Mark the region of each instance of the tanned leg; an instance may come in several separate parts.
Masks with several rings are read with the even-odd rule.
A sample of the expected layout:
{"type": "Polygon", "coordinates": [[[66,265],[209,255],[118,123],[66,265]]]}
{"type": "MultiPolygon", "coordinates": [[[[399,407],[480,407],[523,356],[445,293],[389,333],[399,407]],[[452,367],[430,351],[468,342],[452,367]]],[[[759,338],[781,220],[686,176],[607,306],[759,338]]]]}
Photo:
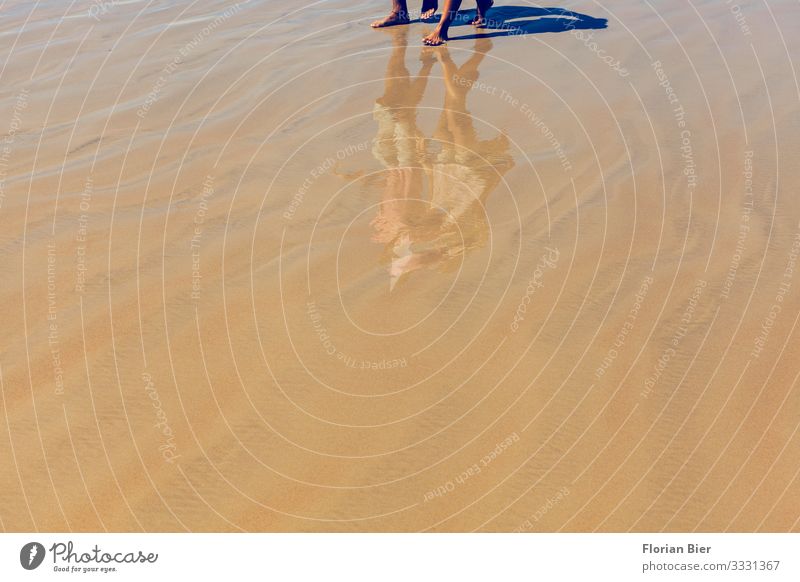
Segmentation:
{"type": "Polygon", "coordinates": [[[378,28],[397,25],[406,24],[410,23],[406,0],[392,0],[392,9],[390,14],[386,17],[371,24],[372,28],[378,28]]]}
{"type": "Polygon", "coordinates": [[[481,28],[486,26],[486,14],[493,4],[493,0],[477,0],[477,14],[475,19],[470,23],[476,27],[481,28]]]}
{"type": "Polygon", "coordinates": [[[437,46],[445,43],[448,39],[448,30],[451,24],[456,17],[462,0],[445,0],[443,11],[440,21],[435,30],[424,38],[423,41],[426,45],[437,46]]]}

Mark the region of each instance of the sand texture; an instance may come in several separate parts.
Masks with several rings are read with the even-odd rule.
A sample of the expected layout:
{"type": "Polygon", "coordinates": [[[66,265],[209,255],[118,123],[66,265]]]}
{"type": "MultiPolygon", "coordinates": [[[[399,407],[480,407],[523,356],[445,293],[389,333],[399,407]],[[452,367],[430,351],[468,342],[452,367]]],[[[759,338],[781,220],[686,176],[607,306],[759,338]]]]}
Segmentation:
{"type": "Polygon", "coordinates": [[[7,531],[796,531],[800,528],[800,331],[800,87],[798,76],[800,6],[795,0],[566,2],[542,8],[521,2],[496,2],[485,30],[469,26],[475,5],[467,2],[445,48],[422,47],[432,21],[374,31],[369,23],[386,14],[388,1],[84,2],[9,0],[0,21],[0,307],[0,526],[7,531]]]}

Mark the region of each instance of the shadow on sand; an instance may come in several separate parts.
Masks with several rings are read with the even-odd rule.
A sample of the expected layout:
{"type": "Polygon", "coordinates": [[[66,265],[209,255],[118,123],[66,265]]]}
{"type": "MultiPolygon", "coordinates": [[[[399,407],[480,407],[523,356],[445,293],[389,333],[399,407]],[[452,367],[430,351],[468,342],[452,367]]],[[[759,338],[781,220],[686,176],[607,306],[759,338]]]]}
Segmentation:
{"type": "MultiPolygon", "coordinates": [[[[486,16],[487,25],[472,34],[460,36],[455,36],[451,33],[450,40],[463,40],[492,37],[517,36],[545,33],[556,33],[579,29],[598,29],[607,28],[607,20],[603,18],[597,18],[560,8],[543,8],[528,6],[498,6],[490,9],[486,16]]],[[[451,26],[455,27],[467,25],[476,15],[476,10],[461,11],[458,17],[451,26]]]]}

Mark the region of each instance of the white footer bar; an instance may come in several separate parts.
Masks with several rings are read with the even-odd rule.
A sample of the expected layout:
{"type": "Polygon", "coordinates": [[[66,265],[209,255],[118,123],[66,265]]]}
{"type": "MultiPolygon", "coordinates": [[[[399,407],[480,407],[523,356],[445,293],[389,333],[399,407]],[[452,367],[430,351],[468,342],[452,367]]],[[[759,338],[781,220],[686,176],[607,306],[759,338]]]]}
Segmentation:
{"type": "Polygon", "coordinates": [[[312,580],[366,582],[447,580],[460,582],[520,580],[665,581],[679,580],[738,581],[800,581],[800,536],[796,534],[4,534],[0,536],[0,580],[88,580],[139,581],[174,580],[197,575],[200,579],[301,581],[312,580]]]}

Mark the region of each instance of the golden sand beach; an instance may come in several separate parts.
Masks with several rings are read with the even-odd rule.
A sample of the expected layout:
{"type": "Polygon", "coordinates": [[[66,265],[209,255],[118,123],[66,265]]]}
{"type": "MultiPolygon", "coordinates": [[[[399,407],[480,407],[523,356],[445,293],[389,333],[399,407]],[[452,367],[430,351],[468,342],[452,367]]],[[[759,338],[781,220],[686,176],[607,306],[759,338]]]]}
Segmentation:
{"type": "Polygon", "coordinates": [[[388,10],[388,2],[329,0],[307,4],[257,0],[38,2],[7,0],[0,9],[0,237],[2,328],[0,345],[0,527],[6,531],[800,531],[800,346],[797,327],[800,316],[800,87],[798,72],[800,5],[790,0],[565,2],[551,5],[497,1],[483,30],[468,25],[475,7],[467,2],[444,47],[423,47],[434,21],[374,30],[369,25],[388,10]]]}

